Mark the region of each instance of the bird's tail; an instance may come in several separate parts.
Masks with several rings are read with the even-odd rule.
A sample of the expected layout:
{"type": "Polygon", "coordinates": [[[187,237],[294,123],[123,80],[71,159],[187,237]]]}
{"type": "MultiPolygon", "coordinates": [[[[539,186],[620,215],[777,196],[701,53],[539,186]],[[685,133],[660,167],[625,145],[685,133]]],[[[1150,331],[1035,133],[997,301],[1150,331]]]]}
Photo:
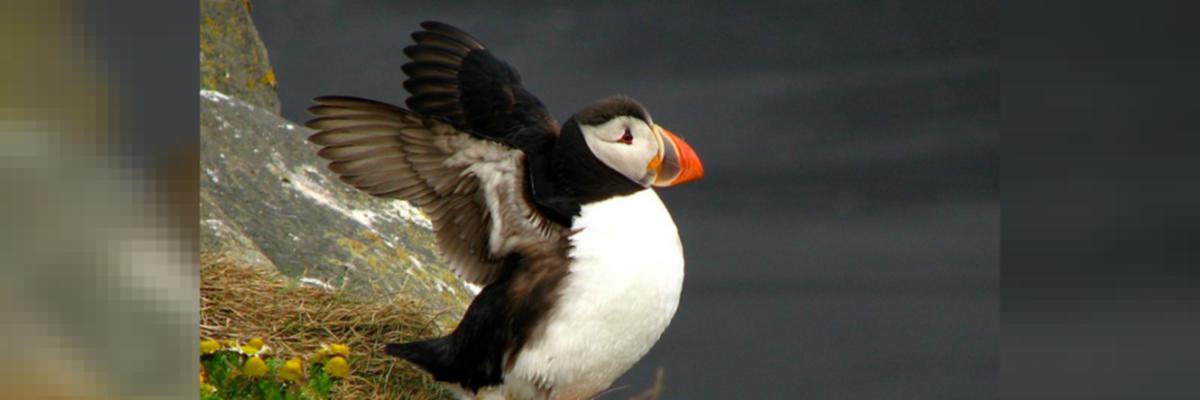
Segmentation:
{"type": "Polygon", "coordinates": [[[436,380],[446,381],[452,379],[450,375],[454,359],[453,355],[451,338],[449,336],[440,338],[406,343],[391,343],[386,345],[385,352],[390,355],[404,359],[420,367],[431,374],[436,380]]]}

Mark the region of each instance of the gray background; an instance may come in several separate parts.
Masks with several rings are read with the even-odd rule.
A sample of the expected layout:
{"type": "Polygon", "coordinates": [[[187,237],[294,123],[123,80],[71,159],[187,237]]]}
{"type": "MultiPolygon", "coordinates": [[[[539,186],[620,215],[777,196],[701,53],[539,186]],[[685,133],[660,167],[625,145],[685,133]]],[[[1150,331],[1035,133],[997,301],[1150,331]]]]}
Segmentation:
{"type": "Polygon", "coordinates": [[[633,386],[604,397],[625,398],[650,385],[657,367],[665,369],[666,399],[724,398],[957,399],[994,397],[997,366],[998,280],[1000,219],[997,171],[999,89],[996,8],[991,3],[947,1],[895,4],[797,1],[782,5],[737,5],[714,2],[613,2],[564,6],[533,3],[436,5],[383,1],[324,1],[254,0],[254,17],[276,68],[285,117],[302,122],[311,96],[347,93],[402,104],[402,50],[420,20],[442,20],[469,31],[522,72],[526,84],[560,120],[594,100],[617,92],[639,98],[658,122],[687,138],[705,162],[706,179],[660,191],[680,228],[689,264],[681,308],[662,341],[617,384],[633,386]]]}

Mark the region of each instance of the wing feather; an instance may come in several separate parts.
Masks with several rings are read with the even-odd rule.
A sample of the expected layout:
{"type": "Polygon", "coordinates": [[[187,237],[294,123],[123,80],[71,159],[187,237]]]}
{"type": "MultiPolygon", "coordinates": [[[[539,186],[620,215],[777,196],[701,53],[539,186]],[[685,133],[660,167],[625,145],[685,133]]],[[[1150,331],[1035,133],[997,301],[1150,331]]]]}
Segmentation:
{"type": "Polygon", "coordinates": [[[330,161],[329,168],[344,182],[371,195],[408,201],[421,208],[430,218],[440,251],[455,271],[468,282],[487,285],[501,274],[507,256],[539,243],[555,243],[551,236],[563,234],[563,229],[545,218],[527,202],[522,151],[498,142],[476,137],[444,122],[381,102],[350,97],[328,96],[317,98],[318,105],[311,108],[317,116],[307,124],[318,131],[308,139],[322,148],[316,154],[330,161]]]}
{"type": "Polygon", "coordinates": [[[404,48],[404,52],[412,61],[401,67],[408,78],[403,85],[411,95],[406,101],[407,107],[421,114],[442,119],[460,130],[482,138],[492,139],[522,150],[531,151],[556,137],[559,126],[537,97],[525,90],[516,69],[493,55],[485,46],[465,32],[446,24],[437,22],[422,22],[423,30],[411,34],[416,44],[404,48]]]}

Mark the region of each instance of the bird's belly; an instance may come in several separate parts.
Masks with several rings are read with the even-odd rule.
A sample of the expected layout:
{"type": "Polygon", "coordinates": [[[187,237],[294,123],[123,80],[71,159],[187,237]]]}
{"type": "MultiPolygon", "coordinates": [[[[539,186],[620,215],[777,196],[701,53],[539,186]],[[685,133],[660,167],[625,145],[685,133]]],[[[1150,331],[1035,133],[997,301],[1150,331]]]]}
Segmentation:
{"type": "Polygon", "coordinates": [[[539,331],[520,353],[509,376],[549,390],[552,398],[568,399],[589,397],[606,388],[644,355],[660,337],[677,309],[684,271],[684,260],[676,228],[665,208],[651,190],[624,197],[625,203],[590,209],[586,206],[574,225],[581,230],[573,236],[572,264],[560,290],[560,297],[539,331]]]}

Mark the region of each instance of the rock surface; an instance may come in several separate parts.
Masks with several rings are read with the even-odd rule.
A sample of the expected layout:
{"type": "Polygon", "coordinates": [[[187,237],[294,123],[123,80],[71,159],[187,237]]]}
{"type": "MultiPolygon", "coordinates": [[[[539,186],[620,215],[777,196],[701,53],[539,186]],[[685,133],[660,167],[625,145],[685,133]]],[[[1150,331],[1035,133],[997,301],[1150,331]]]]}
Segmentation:
{"type": "Polygon", "coordinates": [[[340,290],[384,302],[401,293],[427,303],[444,327],[457,321],[474,293],[438,257],[429,220],[417,209],[402,201],[373,198],[338,181],[315,154],[317,149],[305,141],[312,131],[280,117],[273,72],[244,0],[201,0],[201,90],[200,233],[201,251],[244,265],[277,270],[303,284],[340,290]]]}
{"type": "Polygon", "coordinates": [[[280,101],[275,90],[276,80],[274,72],[270,65],[267,51],[251,19],[249,10],[250,4],[248,0],[200,0],[200,68],[202,88],[228,94],[260,107],[270,110],[276,114],[280,112],[280,101]]]}
{"type": "Polygon", "coordinates": [[[407,202],[370,197],[337,180],[315,154],[316,149],[304,140],[314,132],[248,103],[220,92],[201,90],[201,245],[205,252],[215,252],[247,264],[277,269],[286,275],[299,278],[305,284],[343,290],[383,300],[401,293],[425,300],[436,311],[446,311],[451,319],[458,317],[473,294],[439,259],[428,219],[407,202]]]}

